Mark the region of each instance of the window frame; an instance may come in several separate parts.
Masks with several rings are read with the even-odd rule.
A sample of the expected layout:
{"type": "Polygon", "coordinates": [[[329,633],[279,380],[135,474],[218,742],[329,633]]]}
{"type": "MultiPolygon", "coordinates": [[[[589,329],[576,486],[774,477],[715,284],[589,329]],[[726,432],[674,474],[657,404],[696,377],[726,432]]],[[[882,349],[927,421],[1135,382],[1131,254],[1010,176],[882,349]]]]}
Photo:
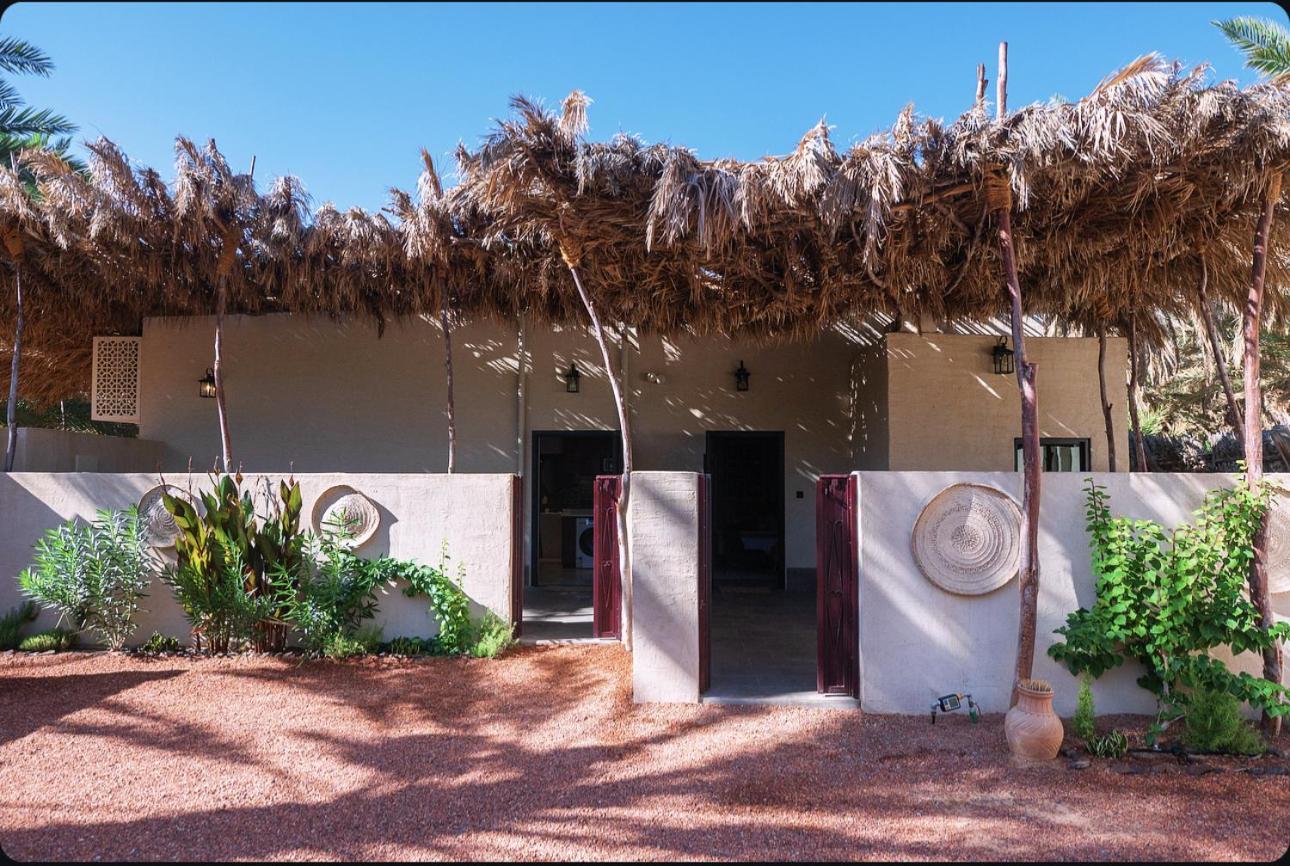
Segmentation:
{"type": "MultiPolygon", "coordinates": [[[[1040,442],[1041,460],[1046,446],[1063,447],[1078,446],[1080,467],[1069,471],[1076,472],[1092,472],[1092,456],[1091,439],[1087,437],[1041,437],[1040,442]]],[[[1023,441],[1021,437],[1014,437],[1014,471],[1021,471],[1020,463],[1023,446],[1023,441]]],[[[1042,466],[1040,471],[1065,471],[1063,470],[1050,470],[1042,466]]]]}

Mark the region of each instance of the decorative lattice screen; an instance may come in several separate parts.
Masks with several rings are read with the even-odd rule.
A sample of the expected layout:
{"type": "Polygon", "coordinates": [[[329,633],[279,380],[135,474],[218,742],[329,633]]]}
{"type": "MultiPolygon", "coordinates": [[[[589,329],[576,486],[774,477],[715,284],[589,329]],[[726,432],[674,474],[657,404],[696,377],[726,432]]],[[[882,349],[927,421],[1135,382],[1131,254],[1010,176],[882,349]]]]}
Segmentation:
{"type": "Polygon", "coordinates": [[[93,343],[92,387],[91,394],[91,416],[92,420],[131,423],[139,423],[139,356],[141,337],[94,337],[93,343]]]}

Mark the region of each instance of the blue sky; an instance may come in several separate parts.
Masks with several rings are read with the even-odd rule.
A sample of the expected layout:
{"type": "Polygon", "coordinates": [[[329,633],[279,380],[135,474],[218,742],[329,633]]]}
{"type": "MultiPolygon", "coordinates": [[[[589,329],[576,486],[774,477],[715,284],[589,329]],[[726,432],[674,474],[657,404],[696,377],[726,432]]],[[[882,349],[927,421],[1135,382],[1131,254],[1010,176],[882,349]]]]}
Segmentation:
{"type": "Polygon", "coordinates": [[[1287,20],[1272,3],[1048,4],[546,4],[103,4],[18,3],[3,12],[0,33],[30,40],[51,55],[58,67],[52,79],[14,78],[20,92],[33,106],[54,108],[81,125],[80,139],[107,135],[136,160],[170,174],[175,134],[214,139],[235,166],[257,158],[257,177],[298,174],[316,201],[379,209],[390,185],[413,188],[423,145],[447,171],[459,140],[472,147],[519,92],[555,104],[574,87],[591,95],[591,135],[602,139],[621,131],[695,148],[702,157],[728,156],[749,159],[790,150],[804,131],[825,115],[840,146],[889,125],[908,101],[922,114],[952,118],[969,105],[978,61],[986,63],[992,86],[999,39],[1010,42],[1009,102],[1013,107],[1059,94],[1078,99],[1113,69],[1152,49],[1188,64],[1209,60],[1218,78],[1255,79],[1210,20],[1244,13],[1287,20]]]}

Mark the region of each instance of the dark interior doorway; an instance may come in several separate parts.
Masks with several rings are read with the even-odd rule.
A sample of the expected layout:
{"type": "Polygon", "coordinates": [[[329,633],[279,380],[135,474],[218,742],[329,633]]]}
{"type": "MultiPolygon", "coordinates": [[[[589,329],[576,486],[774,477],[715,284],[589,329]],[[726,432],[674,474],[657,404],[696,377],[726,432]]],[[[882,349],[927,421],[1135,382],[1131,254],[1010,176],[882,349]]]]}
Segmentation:
{"type": "Polygon", "coordinates": [[[530,583],[534,586],[566,586],[591,587],[594,554],[593,541],[594,486],[596,475],[616,474],[621,471],[621,439],[616,431],[540,431],[534,433],[532,503],[533,520],[530,583]]]}
{"type": "Polygon", "coordinates": [[[782,432],[709,431],[706,435],[705,471],[711,478],[712,579],[717,592],[724,585],[738,584],[780,589],[784,584],[785,527],[784,520],[784,436],[782,432]]]}

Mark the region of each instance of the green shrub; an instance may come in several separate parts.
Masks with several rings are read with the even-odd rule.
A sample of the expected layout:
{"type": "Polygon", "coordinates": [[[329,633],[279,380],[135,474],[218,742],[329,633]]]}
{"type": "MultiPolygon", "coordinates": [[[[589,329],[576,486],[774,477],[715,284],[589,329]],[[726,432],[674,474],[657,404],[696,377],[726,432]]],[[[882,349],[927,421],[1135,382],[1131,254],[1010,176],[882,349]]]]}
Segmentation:
{"type": "Polygon", "coordinates": [[[364,649],[365,653],[371,654],[377,652],[383,641],[383,628],[375,623],[365,623],[354,632],[353,637],[364,649]]]}
{"type": "Polygon", "coordinates": [[[280,481],[276,499],[265,490],[274,512],[262,517],[255,514],[252,495],[241,487],[242,475],[212,476],[212,489],[199,493],[201,512],[188,500],[163,494],[163,502],[179,529],[176,545],[177,561],[166,576],[194,628],[194,635],[199,650],[204,637],[211,652],[225,652],[235,643],[250,642],[257,651],[277,651],[285,648],[285,612],[274,605],[279,596],[275,578],[296,573],[304,544],[299,529],[302,498],[298,481],[280,481]]]}
{"type": "Polygon", "coordinates": [[[140,652],[157,654],[164,653],[178,653],[181,649],[181,643],[176,637],[165,636],[155,630],[147,641],[138,648],[140,652]]]}
{"type": "Polygon", "coordinates": [[[1240,701],[1232,695],[1218,689],[1200,688],[1193,693],[1184,716],[1183,742],[1190,749],[1205,752],[1221,752],[1248,755],[1262,754],[1267,748],[1258,732],[1240,717],[1240,701]]]}
{"type": "Polygon", "coordinates": [[[66,623],[75,631],[91,630],[111,649],[120,650],[136,627],[132,620],[152,576],[157,570],[157,562],[135,508],[122,511],[108,509],[99,511],[94,521],[87,524],[74,519],[47,532],[35,545],[35,564],[18,576],[23,591],[42,606],[59,613],[61,623],[66,623]]]}
{"type": "Polygon", "coordinates": [[[474,639],[469,649],[469,655],[478,658],[496,658],[514,643],[513,625],[489,609],[475,630],[474,639]]]}
{"type": "Polygon", "coordinates": [[[1148,741],[1167,723],[1184,715],[1191,693],[1202,687],[1228,692],[1275,717],[1290,712],[1290,692],[1283,685],[1242,673],[1234,675],[1210,650],[1229,646],[1234,653],[1258,651],[1290,636],[1290,623],[1281,623],[1266,632],[1260,627],[1258,612],[1246,594],[1247,575],[1253,556],[1253,540],[1267,510],[1270,493],[1266,485],[1253,489],[1240,482],[1235,488],[1211,491],[1193,522],[1170,533],[1153,521],[1111,517],[1106,491],[1089,478],[1087,490],[1087,526],[1091,537],[1097,597],[1093,608],[1071,612],[1064,626],[1056,630],[1065,640],[1048,647],[1049,655],[1065,664],[1074,673],[1096,677],[1128,660],[1139,662],[1147,671],[1137,682],[1156,696],[1159,713],[1148,741]]]}
{"type": "Polygon", "coordinates": [[[329,642],[342,637],[353,638],[363,621],[372,617],[377,611],[376,587],[392,579],[395,561],[385,557],[375,560],[363,559],[345,546],[343,534],[326,530],[321,536],[306,536],[301,557],[292,572],[284,566],[276,567],[274,577],[276,592],[274,603],[283,616],[303,636],[306,648],[313,652],[324,652],[329,642]]]}
{"type": "Polygon", "coordinates": [[[20,643],[22,630],[27,623],[35,620],[37,613],[35,604],[27,600],[0,617],[0,651],[16,649],[20,643]]]}
{"type": "Polygon", "coordinates": [[[1113,730],[1102,736],[1094,735],[1086,740],[1086,745],[1090,753],[1097,757],[1104,758],[1121,758],[1128,752],[1128,741],[1126,736],[1118,730],[1113,730]]]}
{"type": "Polygon", "coordinates": [[[1096,735],[1095,724],[1095,715],[1094,702],[1088,677],[1081,677],[1077,701],[1077,708],[1072,720],[1072,729],[1076,735],[1087,744],[1096,735]]]}
{"type": "Polygon", "coordinates": [[[436,653],[435,643],[433,639],[426,639],[419,637],[405,637],[401,636],[395,638],[385,646],[385,650],[393,655],[406,656],[416,656],[432,654],[436,653]]]}
{"type": "Polygon", "coordinates": [[[321,654],[326,657],[336,659],[344,659],[352,657],[366,655],[369,651],[367,646],[357,638],[343,634],[337,633],[327,636],[321,648],[321,654]]]}
{"type": "Polygon", "coordinates": [[[77,643],[77,637],[76,633],[60,628],[56,628],[32,635],[25,638],[19,643],[18,650],[25,652],[67,651],[75,647],[77,643]]]}
{"type": "Polygon", "coordinates": [[[446,542],[441,551],[441,560],[438,568],[411,564],[398,575],[409,582],[403,593],[409,597],[425,594],[429,598],[431,611],[438,625],[436,643],[438,654],[457,655],[469,652],[473,642],[469,600],[462,587],[464,579],[464,567],[459,564],[455,581],[447,575],[448,556],[446,542]]]}

